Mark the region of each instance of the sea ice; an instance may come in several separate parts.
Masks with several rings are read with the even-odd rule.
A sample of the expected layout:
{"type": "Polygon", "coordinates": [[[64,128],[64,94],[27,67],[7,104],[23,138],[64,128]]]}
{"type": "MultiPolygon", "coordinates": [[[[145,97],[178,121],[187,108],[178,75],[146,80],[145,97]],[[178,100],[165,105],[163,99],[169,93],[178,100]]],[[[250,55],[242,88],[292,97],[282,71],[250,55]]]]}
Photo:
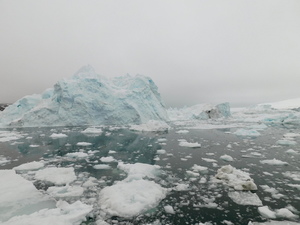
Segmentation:
{"type": "Polygon", "coordinates": [[[36,170],[40,169],[44,167],[44,162],[42,161],[36,162],[38,161],[32,161],[34,162],[25,163],[13,168],[13,169],[17,171],[28,170],[36,170]]]}
{"type": "Polygon", "coordinates": [[[89,155],[87,153],[81,152],[71,152],[73,153],[68,153],[64,156],[71,158],[87,158],[89,155]]]}
{"type": "Polygon", "coordinates": [[[88,127],[90,128],[87,128],[80,133],[89,134],[98,134],[99,135],[103,133],[103,130],[100,128],[92,127],[88,127]]]}
{"type": "Polygon", "coordinates": [[[271,219],[275,219],[276,217],[276,213],[274,211],[270,210],[268,206],[260,206],[262,207],[258,207],[258,211],[263,217],[271,219]]]}
{"type": "Polygon", "coordinates": [[[190,132],[187,130],[179,130],[175,132],[178,134],[185,134],[190,132]]]}
{"type": "Polygon", "coordinates": [[[106,169],[111,169],[111,166],[104,164],[98,164],[93,166],[94,169],[98,169],[100,170],[103,169],[101,170],[106,169]]]}
{"type": "Polygon", "coordinates": [[[86,142],[79,142],[75,145],[80,146],[88,146],[92,145],[92,143],[86,142]]]}
{"type": "Polygon", "coordinates": [[[296,181],[300,181],[300,172],[298,171],[287,171],[283,173],[284,176],[294,180],[296,181]]]}
{"type": "Polygon", "coordinates": [[[251,129],[252,130],[244,129],[239,129],[233,133],[236,134],[238,136],[243,136],[256,137],[261,135],[257,130],[251,129]]]}
{"type": "Polygon", "coordinates": [[[62,133],[54,133],[50,135],[50,137],[55,139],[56,138],[63,138],[67,137],[67,135],[62,133]]]}
{"type": "Polygon", "coordinates": [[[42,170],[37,171],[35,175],[35,179],[39,180],[53,183],[56,185],[64,185],[72,182],[77,179],[73,168],[65,168],[49,167],[51,168],[46,168],[42,170]]]}
{"type": "Polygon", "coordinates": [[[149,120],[148,122],[143,124],[137,125],[131,125],[130,128],[132,130],[140,131],[151,132],[166,131],[170,129],[170,127],[166,122],[162,121],[153,120],[149,120]]]}
{"type": "Polygon", "coordinates": [[[290,140],[286,139],[282,139],[284,140],[278,140],[276,143],[280,145],[288,146],[291,145],[295,145],[298,143],[295,141],[290,140]]]}
{"type": "Polygon", "coordinates": [[[164,206],[164,208],[165,212],[171,214],[175,214],[174,208],[172,206],[168,205],[164,206]]]}
{"type": "Polygon", "coordinates": [[[160,175],[160,167],[156,165],[151,165],[142,163],[128,164],[124,164],[123,162],[119,162],[118,164],[118,168],[126,172],[128,176],[125,180],[140,179],[147,177],[150,178],[154,178],[160,175]]]}
{"type": "Polygon", "coordinates": [[[180,146],[185,147],[193,148],[197,148],[201,147],[201,144],[197,143],[199,142],[192,143],[194,142],[180,141],[179,144],[180,146]]]}
{"type": "Polygon", "coordinates": [[[1,155],[0,156],[0,165],[4,165],[10,162],[12,161],[7,158],[1,155]]]}
{"type": "Polygon", "coordinates": [[[249,174],[246,172],[239,170],[235,168],[230,165],[226,165],[226,166],[221,167],[218,171],[215,177],[218,179],[220,179],[229,186],[235,188],[233,189],[241,191],[246,190],[257,190],[257,187],[252,178],[250,178],[249,174]]]}
{"type": "Polygon", "coordinates": [[[226,154],[224,155],[223,155],[219,158],[221,159],[228,162],[234,161],[234,159],[230,156],[226,154]]]}
{"type": "Polygon", "coordinates": [[[50,187],[47,189],[47,193],[56,198],[60,198],[71,197],[81,196],[83,194],[84,190],[82,187],[78,186],[71,186],[68,185],[64,186],[58,186],[60,187],[54,186],[50,187]]]}
{"type": "MultiPolygon", "coordinates": [[[[17,140],[23,138],[24,136],[17,132],[11,131],[0,131],[0,142],[7,142],[17,140]]],[[[0,118],[1,120],[1,116],[0,118]]]]}
{"type": "Polygon", "coordinates": [[[117,160],[115,159],[111,156],[106,156],[108,157],[101,157],[100,160],[101,162],[108,163],[114,162],[117,160]]]}
{"type": "MultiPolygon", "coordinates": [[[[13,170],[0,170],[0,194],[1,192],[0,201],[0,224],[3,224],[3,222],[8,220],[14,216],[33,213],[33,212],[47,208],[51,209],[55,207],[55,201],[48,196],[44,195],[36,189],[32,182],[26,180],[19,175],[13,170]]],[[[13,224],[12,222],[8,224],[13,224]]]]}
{"type": "Polygon", "coordinates": [[[265,164],[277,166],[288,165],[288,163],[280,160],[278,160],[274,158],[275,159],[269,160],[261,160],[260,162],[263,164],[265,164]]]}
{"type": "Polygon", "coordinates": [[[57,208],[51,209],[43,209],[34,213],[27,215],[17,216],[10,219],[9,221],[2,223],[2,225],[54,225],[52,224],[59,225],[79,225],[86,220],[86,215],[92,211],[92,206],[87,205],[79,201],[77,201],[72,204],[70,204],[64,201],[58,201],[56,205],[57,208]]]}
{"type": "Polygon", "coordinates": [[[105,188],[100,191],[99,196],[99,201],[101,209],[107,213],[112,216],[119,216],[127,218],[135,216],[140,214],[144,212],[157,206],[160,201],[165,198],[168,190],[164,188],[152,181],[140,179],[138,180],[133,180],[129,182],[124,181],[120,181],[111,186],[105,188]]]}
{"type": "Polygon", "coordinates": [[[262,202],[256,193],[253,193],[249,191],[230,191],[229,193],[228,191],[228,195],[236,204],[243,205],[247,205],[262,206],[262,202]]]}

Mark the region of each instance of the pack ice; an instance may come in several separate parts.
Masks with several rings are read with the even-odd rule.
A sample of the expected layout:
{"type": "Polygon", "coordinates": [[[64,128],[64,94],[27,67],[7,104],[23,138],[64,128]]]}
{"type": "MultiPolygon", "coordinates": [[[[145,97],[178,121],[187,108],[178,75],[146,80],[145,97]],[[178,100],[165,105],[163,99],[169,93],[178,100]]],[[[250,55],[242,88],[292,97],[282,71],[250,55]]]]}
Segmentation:
{"type": "Polygon", "coordinates": [[[161,98],[157,87],[151,79],[141,75],[137,75],[133,77],[129,75],[108,79],[95,73],[94,69],[90,65],[82,67],[72,78],[67,78],[57,82],[52,89],[48,89],[43,93],[24,97],[8,107],[1,113],[0,126],[4,127],[8,126],[17,127],[56,126],[64,126],[97,125],[110,124],[121,125],[146,123],[150,120],[167,120],[168,116],[161,98]]]}
{"type": "Polygon", "coordinates": [[[215,119],[224,117],[226,118],[230,116],[231,116],[229,103],[223,103],[215,105],[207,104],[198,104],[190,107],[176,108],[172,108],[168,109],[168,113],[170,118],[170,120],[174,121],[179,120],[200,120],[215,119]]]}

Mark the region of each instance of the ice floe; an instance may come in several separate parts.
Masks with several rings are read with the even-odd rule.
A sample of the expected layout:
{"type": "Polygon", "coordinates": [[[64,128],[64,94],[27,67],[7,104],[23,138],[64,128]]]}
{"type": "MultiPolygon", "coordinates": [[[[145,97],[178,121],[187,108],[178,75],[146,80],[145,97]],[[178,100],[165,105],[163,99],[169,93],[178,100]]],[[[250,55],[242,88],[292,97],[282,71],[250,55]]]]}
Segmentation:
{"type": "Polygon", "coordinates": [[[249,175],[248,173],[235,168],[230,165],[226,165],[226,166],[221,167],[218,171],[215,177],[218,179],[222,180],[224,183],[233,188],[236,190],[242,191],[243,190],[257,190],[257,187],[253,180],[249,175]]]}
{"type": "Polygon", "coordinates": [[[47,168],[40,170],[38,170],[35,175],[35,179],[43,181],[52,183],[56,185],[64,185],[73,182],[75,179],[76,181],[76,174],[75,176],[74,168],[65,168],[49,167],[51,168],[47,168]]]}

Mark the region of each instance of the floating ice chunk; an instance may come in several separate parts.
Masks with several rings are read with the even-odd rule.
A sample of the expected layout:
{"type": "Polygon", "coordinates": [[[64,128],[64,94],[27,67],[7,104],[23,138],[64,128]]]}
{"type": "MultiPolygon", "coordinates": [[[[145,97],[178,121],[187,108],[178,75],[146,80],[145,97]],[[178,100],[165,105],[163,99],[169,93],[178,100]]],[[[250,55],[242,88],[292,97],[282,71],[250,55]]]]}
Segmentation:
{"type": "Polygon", "coordinates": [[[88,146],[92,145],[92,143],[86,142],[79,142],[75,145],[80,146],[88,146]]]}
{"type": "Polygon", "coordinates": [[[71,158],[85,158],[89,156],[87,153],[81,152],[75,152],[71,153],[67,153],[65,156],[71,158]]]}
{"type": "Polygon", "coordinates": [[[177,184],[175,188],[174,186],[174,190],[179,191],[185,191],[189,190],[189,184],[185,184],[181,183],[182,184],[177,184]]]}
{"type": "Polygon", "coordinates": [[[17,132],[11,131],[0,131],[0,142],[7,142],[17,140],[23,138],[24,136],[17,132]]]}
{"type": "Polygon", "coordinates": [[[117,160],[115,159],[111,156],[107,156],[109,157],[101,157],[100,160],[101,162],[108,163],[114,162],[117,160]]]}
{"type": "Polygon", "coordinates": [[[54,133],[50,135],[50,137],[55,139],[56,138],[63,138],[67,137],[67,135],[62,133],[54,133]]]}
{"type": "Polygon", "coordinates": [[[166,154],[166,150],[162,149],[158,150],[157,149],[157,154],[166,154]]]}
{"type": "Polygon", "coordinates": [[[113,150],[109,150],[108,154],[116,154],[117,152],[113,150]]]}
{"type": "Polygon", "coordinates": [[[295,141],[290,140],[286,139],[282,139],[284,140],[278,140],[276,143],[280,145],[288,146],[292,145],[296,145],[298,143],[295,141]]]}
{"type": "Polygon", "coordinates": [[[261,135],[259,132],[253,129],[247,130],[249,129],[239,129],[233,133],[236,134],[238,136],[245,136],[256,137],[261,135]]]}
{"type": "Polygon", "coordinates": [[[175,132],[178,134],[185,134],[190,132],[187,130],[179,130],[175,132]]]}
{"type": "Polygon", "coordinates": [[[133,180],[129,182],[121,181],[111,186],[102,189],[99,194],[99,201],[101,209],[107,213],[112,216],[120,216],[126,218],[136,216],[150,209],[154,208],[158,205],[161,200],[165,198],[168,190],[164,188],[152,181],[140,179],[138,180],[133,180]]]}
{"type": "Polygon", "coordinates": [[[136,179],[141,179],[146,177],[150,178],[154,178],[160,175],[160,167],[156,165],[152,165],[141,163],[129,164],[125,164],[121,162],[119,163],[118,164],[118,168],[124,171],[128,174],[127,180],[136,179]]]}
{"type": "Polygon", "coordinates": [[[275,159],[269,160],[261,160],[260,162],[263,164],[273,165],[277,166],[288,165],[288,163],[280,160],[278,160],[274,158],[275,159]]]}
{"type": "Polygon", "coordinates": [[[103,170],[107,169],[111,169],[112,168],[108,165],[104,164],[97,164],[99,165],[94,165],[93,168],[96,169],[103,170]]]}
{"type": "Polygon", "coordinates": [[[175,214],[175,212],[172,206],[168,205],[164,206],[164,208],[165,212],[171,214],[175,214]]]}
{"type": "Polygon", "coordinates": [[[153,120],[149,120],[147,123],[138,125],[131,125],[130,128],[131,130],[142,131],[150,132],[151,131],[155,132],[158,131],[166,131],[170,129],[170,127],[166,122],[162,121],[153,120]]]}
{"type": "Polygon", "coordinates": [[[54,167],[52,168],[46,168],[42,170],[37,171],[35,175],[35,179],[39,180],[53,183],[57,185],[64,185],[73,182],[75,179],[76,181],[76,176],[74,172],[74,168],[58,168],[54,167]]]}
{"type": "Polygon", "coordinates": [[[300,172],[298,171],[287,171],[283,173],[284,176],[294,180],[296,181],[300,181],[300,172]]]}
{"type": "Polygon", "coordinates": [[[201,172],[206,171],[209,169],[207,167],[201,166],[194,164],[194,165],[191,169],[194,171],[201,172]]]}
{"type": "Polygon", "coordinates": [[[74,197],[81,196],[83,194],[84,190],[82,187],[78,186],[73,186],[65,185],[67,186],[55,187],[57,186],[50,187],[47,189],[47,193],[54,197],[58,198],[67,197],[74,197]]]}
{"type": "Polygon", "coordinates": [[[270,210],[268,206],[260,206],[262,207],[258,207],[258,211],[263,217],[271,219],[275,219],[276,218],[276,214],[275,212],[270,210]]]}
{"type": "Polygon", "coordinates": [[[300,184],[288,184],[288,186],[296,188],[299,190],[300,190],[300,184]]]}
{"type": "Polygon", "coordinates": [[[298,154],[298,151],[296,151],[292,149],[288,149],[286,152],[286,153],[294,155],[298,154]]]}
{"type": "Polygon", "coordinates": [[[0,165],[4,165],[10,162],[12,161],[10,160],[5,157],[1,155],[0,156],[0,165]]]}
{"type": "MultiPolygon", "coordinates": [[[[33,213],[38,210],[41,210],[45,208],[55,208],[55,201],[39,192],[31,182],[24,179],[20,175],[16,174],[14,170],[0,170],[0,191],[1,195],[0,202],[0,224],[5,224],[2,222],[6,221],[14,216],[33,213]]],[[[16,225],[11,222],[6,224],[11,224],[16,225]]],[[[21,224],[26,224],[25,222],[21,224]]]]}
{"type": "Polygon", "coordinates": [[[44,162],[42,161],[36,162],[38,161],[32,161],[34,162],[25,163],[13,168],[13,169],[17,171],[28,170],[36,170],[40,169],[44,167],[44,162]]]}
{"type": "Polygon", "coordinates": [[[299,225],[299,223],[298,222],[286,221],[276,221],[272,220],[270,221],[261,223],[257,222],[249,222],[248,225],[299,225]]]}
{"type": "Polygon", "coordinates": [[[168,140],[165,138],[160,138],[156,140],[159,142],[166,142],[168,140]]]}
{"type": "Polygon", "coordinates": [[[229,161],[234,161],[234,159],[230,156],[226,154],[224,155],[223,155],[219,158],[221,159],[225,161],[231,162],[229,161]]]}
{"type": "Polygon", "coordinates": [[[83,183],[83,185],[81,186],[86,187],[92,187],[97,185],[97,179],[93,177],[89,177],[87,181],[83,183]]]}
{"type": "Polygon", "coordinates": [[[221,167],[218,171],[215,177],[218,179],[220,179],[229,186],[232,187],[236,190],[257,190],[257,187],[252,178],[250,178],[249,174],[246,172],[239,170],[235,168],[230,165],[226,165],[226,166],[221,167]]]}
{"type": "Polygon", "coordinates": [[[276,199],[278,199],[284,196],[285,195],[280,194],[279,191],[274,188],[270,187],[267,185],[260,185],[262,189],[266,192],[271,193],[272,197],[276,199]]]}
{"type": "Polygon", "coordinates": [[[28,146],[34,148],[35,148],[40,146],[38,145],[37,145],[32,144],[28,146]]]}
{"type": "Polygon", "coordinates": [[[229,192],[228,195],[236,204],[243,205],[248,205],[261,206],[263,205],[262,202],[256,193],[253,193],[249,191],[245,192],[246,191],[232,191],[234,192],[229,192]]]}
{"type": "Polygon", "coordinates": [[[200,174],[199,173],[187,170],[186,172],[189,176],[196,177],[200,176],[200,174]]]}
{"type": "Polygon", "coordinates": [[[218,161],[213,159],[207,158],[203,158],[201,159],[207,162],[212,162],[213,163],[218,161]]]}
{"type": "Polygon", "coordinates": [[[276,210],[276,217],[281,218],[291,219],[298,218],[298,216],[292,213],[289,209],[285,208],[281,208],[281,209],[276,210]]]}
{"type": "Polygon", "coordinates": [[[9,221],[2,223],[2,225],[54,225],[52,224],[59,225],[79,225],[86,220],[86,215],[92,211],[92,206],[87,205],[79,201],[77,201],[72,204],[70,204],[64,201],[58,201],[56,205],[57,208],[53,209],[43,209],[34,213],[27,215],[17,216],[10,219],[9,221]]]}
{"type": "Polygon", "coordinates": [[[100,128],[93,127],[89,127],[89,128],[84,129],[86,130],[81,131],[81,133],[88,134],[98,134],[99,135],[103,133],[103,130],[100,128]]]}
{"type": "Polygon", "coordinates": [[[180,140],[179,145],[183,147],[197,148],[202,147],[200,146],[202,145],[197,142],[194,143],[185,141],[181,141],[180,140]]]}

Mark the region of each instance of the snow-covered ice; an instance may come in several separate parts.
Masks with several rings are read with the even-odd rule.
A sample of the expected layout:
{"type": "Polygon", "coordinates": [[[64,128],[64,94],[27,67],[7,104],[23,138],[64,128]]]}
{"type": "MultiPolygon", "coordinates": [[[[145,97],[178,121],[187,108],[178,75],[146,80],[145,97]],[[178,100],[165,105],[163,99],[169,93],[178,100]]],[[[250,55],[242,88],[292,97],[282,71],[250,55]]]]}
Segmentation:
{"type": "Polygon", "coordinates": [[[54,133],[50,135],[50,137],[55,139],[56,138],[63,138],[67,137],[67,135],[62,133],[54,133]]]}
{"type": "Polygon", "coordinates": [[[200,148],[201,146],[201,144],[197,142],[188,142],[184,140],[183,140],[179,142],[179,146],[193,148],[200,148]]]}
{"type": "Polygon", "coordinates": [[[35,175],[35,179],[43,181],[52,183],[56,185],[63,185],[68,184],[76,180],[76,176],[74,170],[74,168],[65,168],[49,167],[51,168],[47,168],[40,170],[38,170],[35,175]]]}
{"type": "Polygon", "coordinates": [[[265,164],[277,166],[288,165],[288,163],[274,158],[275,159],[267,160],[261,160],[260,162],[263,164],[265,164]]]}
{"type": "Polygon", "coordinates": [[[236,134],[238,136],[243,136],[256,137],[261,135],[257,130],[251,129],[239,129],[235,131],[234,134],[236,134]]]}
{"type": "Polygon", "coordinates": [[[228,191],[228,196],[236,203],[240,205],[247,205],[262,206],[262,202],[256,193],[253,193],[249,191],[230,191],[229,193],[228,191]]]}
{"type": "Polygon", "coordinates": [[[219,168],[215,177],[218,179],[220,179],[229,186],[235,189],[236,190],[242,191],[243,190],[257,190],[257,187],[252,178],[251,179],[248,173],[235,168],[230,165],[227,165],[219,168]]]}
{"type": "Polygon", "coordinates": [[[40,162],[34,161],[33,162],[25,163],[13,168],[13,169],[17,171],[28,170],[37,170],[43,168],[45,164],[44,163],[43,161],[38,161],[40,162]]]}

